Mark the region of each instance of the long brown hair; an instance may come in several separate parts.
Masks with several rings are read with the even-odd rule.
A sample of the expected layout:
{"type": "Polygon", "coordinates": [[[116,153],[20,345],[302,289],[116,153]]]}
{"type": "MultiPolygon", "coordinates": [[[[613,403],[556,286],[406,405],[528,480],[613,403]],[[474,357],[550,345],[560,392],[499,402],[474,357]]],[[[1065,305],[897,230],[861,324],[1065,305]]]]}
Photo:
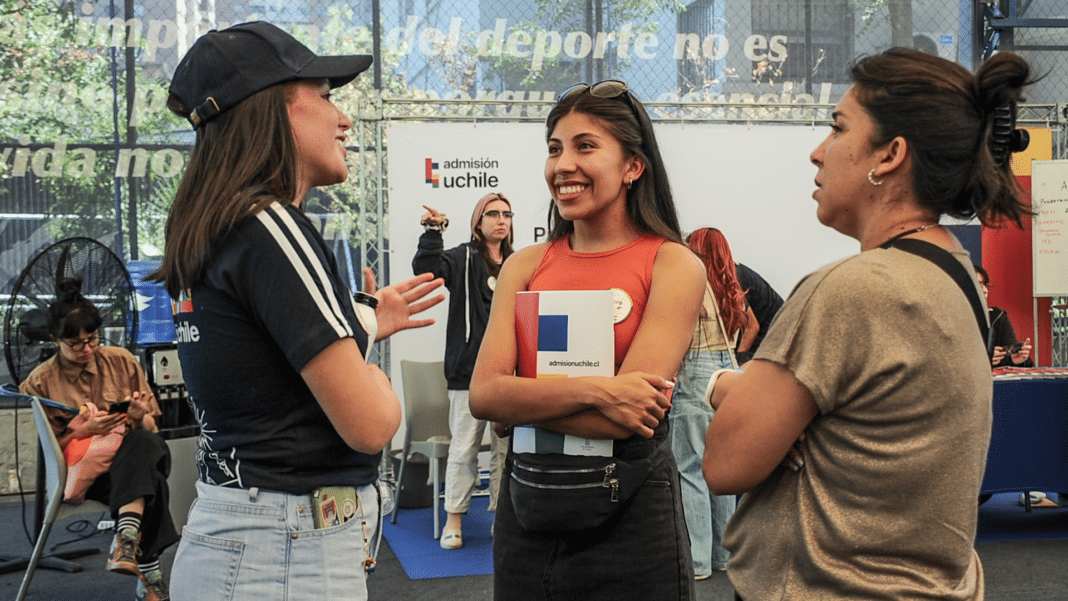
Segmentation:
{"type": "MultiPolygon", "coordinates": [[[[165,229],[165,252],[160,268],[147,277],[163,284],[172,298],[198,283],[202,278],[214,246],[237,221],[262,210],[275,201],[290,205],[297,200],[297,148],[286,105],[292,85],[279,84],[260,91],[197,129],[197,139],[187,168],[170,209],[165,229]]],[[[174,94],[167,102],[172,111],[179,114],[191,112],[174,94]]]]}
{"type": "Polygon", "coordinates": [[[723,335],[729,340],[733,338],[735,332],[742,329],[746,323],[745,306],[745,292],[738,281],[735,264],[728,243],[722,233],[716,228],[704,227],[691,232],[685,241],[693,251],[704,263],[709,284],[715,295],[719,312],[726,330],[723,335]]]}
{"type": "MultiPolygon", "coordinates": [[[[626,203],[629,216],[641,231],[659,236],[683,244],[681,231],[667,175],[650,120],[642,104],[627,90],[628,97],[603,98],[587,92],[576,92],[565,95],[551,110],[546,122],[546,142],[561,118],[573,112],[585,114],[597,120],[622,145],[625,158],[639,157],[647,168],[627,192],[626,203]]],[[[556,205],[552,202],[548,219],[549,241],[564,237],[574,230],[573,222],[563,219],[556,205]]]]}

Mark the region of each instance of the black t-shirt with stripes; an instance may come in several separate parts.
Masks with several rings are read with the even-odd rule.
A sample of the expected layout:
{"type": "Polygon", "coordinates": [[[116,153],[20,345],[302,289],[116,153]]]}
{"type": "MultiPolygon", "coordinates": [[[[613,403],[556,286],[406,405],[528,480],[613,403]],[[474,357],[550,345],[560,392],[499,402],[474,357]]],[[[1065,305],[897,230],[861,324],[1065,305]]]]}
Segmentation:
{"type": "Polygon", "coordinates": [[[202,281],[175,302],[175,321],[179,336],[179,355],[194,410],[202,429],[197,457],[201,479],[209,484],[245,488],[257,487],[302,495],[322,486],[371,484],[376,478],[380,454],[370,455],[352,450],[335,430],[298,372],[314,357],[337,339],[352,336],[364,351],[368,338],[357,319],[350,291],[340,276],[335,257],[307,217],[295,207],[276,204],[241,221],[219,245],[202,281]]]}

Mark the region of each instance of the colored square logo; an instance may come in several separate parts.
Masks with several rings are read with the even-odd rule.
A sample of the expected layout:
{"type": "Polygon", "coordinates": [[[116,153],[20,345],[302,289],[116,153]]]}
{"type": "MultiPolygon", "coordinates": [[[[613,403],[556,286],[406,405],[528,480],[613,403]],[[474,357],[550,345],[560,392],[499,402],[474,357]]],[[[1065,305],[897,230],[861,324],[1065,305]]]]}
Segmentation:
{"type": "Polygon", "coordinates": [[[540,315],[538,323],[538,351],[566,352],[568,348],[568,315],[540,315]]]}
{"type": "Polygon", "coordinates": [[[430,184],[435,188],[439,188],[439,174],[433,172],[438,168],[438,163],[434,162],[432,158],[425,158],[425,183],[430,184]]]}

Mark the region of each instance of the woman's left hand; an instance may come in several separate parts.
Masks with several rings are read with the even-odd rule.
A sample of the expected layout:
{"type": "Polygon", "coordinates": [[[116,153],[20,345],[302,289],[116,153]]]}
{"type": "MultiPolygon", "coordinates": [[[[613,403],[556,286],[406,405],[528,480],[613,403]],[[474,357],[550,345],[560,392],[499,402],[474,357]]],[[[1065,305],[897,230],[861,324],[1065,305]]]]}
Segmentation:
{"type": "Polygon", "coordinates": [[[1000,346],[994,346],[993,351],[991,357],[991,365],[996,366],[1000,364],[1004,358],[1006,354],[1005,348],[1000,346]]]}
{"type": "Polygon", "coordinates": [[[412,319],[411,316],[421,313],[445,299],[444,293],[430,298],[425,298],[428,294],[444,285],[444,279],[434,279],[431,273],[422,274],[376,291],[376,285],[373,272],[369,267],[364,269],[365,282],[364,291],[374,295],[379,302],[376,312],[378,331],[376,341],[382,340],[395,333],[406,329],[425,327],[435,323],[435,319],[412,319]]]}
{"type": "Polygon", "coordinates": [[[124,399],[129,400],[131,403],[126,415],[130,422],[129,427],[139,427],[150,430],[155,430],[155,422],[151,415],[151,407],[146,398],[142,397],[140,391],[135,391],[124,399]]]}

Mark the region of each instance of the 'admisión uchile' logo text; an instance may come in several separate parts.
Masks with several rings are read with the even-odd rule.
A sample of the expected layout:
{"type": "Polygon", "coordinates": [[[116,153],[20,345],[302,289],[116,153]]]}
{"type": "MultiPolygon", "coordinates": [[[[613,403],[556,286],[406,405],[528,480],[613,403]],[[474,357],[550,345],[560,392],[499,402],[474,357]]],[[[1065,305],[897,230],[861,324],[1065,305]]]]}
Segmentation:
{"type": "Polygon", "coordinates": [[[448,188],[494,188],[498,186],[499,181],[498,177],[487,172],[486,169],[499,169],[499,161],[492,159],[455,159],[438,162],[431,158],[425,158],[425,183],[435,188],[443,187],[448,188]],[[458,173],[440,173],[448,170],[458,171],[458,173]]]}

